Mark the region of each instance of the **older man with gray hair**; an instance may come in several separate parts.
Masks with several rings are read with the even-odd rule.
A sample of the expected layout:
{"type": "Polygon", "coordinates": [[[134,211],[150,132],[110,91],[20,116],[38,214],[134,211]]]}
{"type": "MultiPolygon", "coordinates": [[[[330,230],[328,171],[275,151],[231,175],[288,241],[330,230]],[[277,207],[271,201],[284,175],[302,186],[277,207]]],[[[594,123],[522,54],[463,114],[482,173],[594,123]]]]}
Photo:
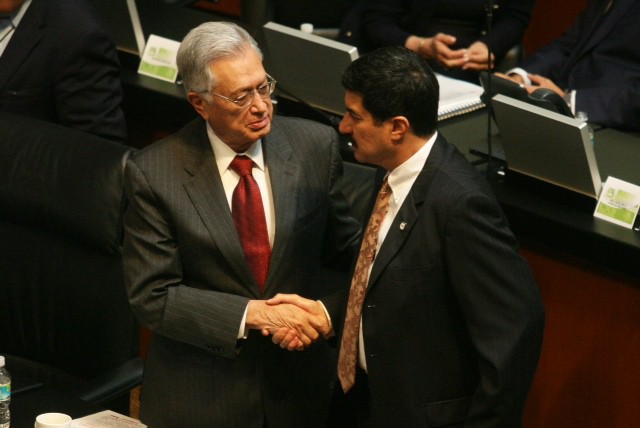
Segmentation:
{"type": "Polygon", "coordinates": [[[141,400],[141,421],[153,427],[324,427],[335,369],[335,354],[321,337],[331,331],[330,312],[318,304],[311,313],[290,304],[269,305],[264,301],[278,293],[293,293],[315,300],[327,295],[318,278],[323,262],[350,259],[359,231],[358,223],[347,215],[348,205],[339,188],[343,169],[336,130],[307,120],[274,116],[271,98],[276,82],[263,68],[261,50],[246,31],[231,23],[213,22],[200,25],[185,36],[178,53],[178,63],[189,101],[200,117],[173,135],[141,150],[126,165],[126,189],[130,204],[125,216],[124,262],[127,291],[133,309],[140,321],[154,332],[146,363],[141,400]],[[303,352],[291,352],[273,344],[269,334],[275,334],[279,343],[289,343],[288,348],[310,348],[303,352]]]}

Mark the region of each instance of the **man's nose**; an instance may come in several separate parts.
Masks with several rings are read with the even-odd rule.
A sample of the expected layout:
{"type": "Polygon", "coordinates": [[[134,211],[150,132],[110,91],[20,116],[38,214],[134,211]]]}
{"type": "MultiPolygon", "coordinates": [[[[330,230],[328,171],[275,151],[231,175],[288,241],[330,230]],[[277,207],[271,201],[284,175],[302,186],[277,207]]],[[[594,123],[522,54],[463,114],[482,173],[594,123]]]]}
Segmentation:
{"type": "Polygon", "coordinates": [[[351,125],[347,117],[348,116],[344,116],[341,121],[339,125],[339,132],[343,134],[350,134],[351,132],[351,125]]]}

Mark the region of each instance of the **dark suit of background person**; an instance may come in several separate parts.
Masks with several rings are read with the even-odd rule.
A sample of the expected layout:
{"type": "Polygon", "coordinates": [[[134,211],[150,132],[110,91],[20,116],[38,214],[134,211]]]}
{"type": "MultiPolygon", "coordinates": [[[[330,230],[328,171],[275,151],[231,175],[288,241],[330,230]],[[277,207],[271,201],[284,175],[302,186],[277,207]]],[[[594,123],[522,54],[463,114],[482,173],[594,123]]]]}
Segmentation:
{"type": "Polygon", "coordinates": [[[521,67],[526,71],[547,77],[562,89],[576,91],[573,111],[584,111],[588,113],[589,121],[599,124],[616,128],[640,131],[640,0],[614,0],[608,13],[602,14],[608,0],[590,0],[584,12],[577,19],[575,23],[566,33],[525,60],[521,67]]]}
{"type": "Polygon", "coordinates": [[[120,68],[114,43],[100,18],[92,7],[85,0],[32,0],[0,58],[0,110],[50,121],[117,141],[124,141],[126,134],[124,114],[120,108],[122,92],[119,76],[120,68]]]}
{"type": "MultiPolygon", "coordinates": [[[[544,313],[537,286],[525,261],[518,253],[518,244],[497,201],[484,178],[473,168],[459,151],[438,132],[428,157],[394,219],[374,259],[362,311],[362,323],[367,369],[368,391],[360,378],[346,397],[368,411],[366,427],[517,427],[536,367],[542,340],[544,313]]],[[[429,140],[437,121],[437,91],[421,89],[400,82],[416,70],[428,69],[423,60],[404,48],[397,47],[378,50],[362,57],[350,65],[343,78],[347,111],[340,127],[341,132],[352,135],[356,160],[382,165],[388,172],[392,189],[404,162],[409,154],[429,140]],[[422,109],[427,135],[418,138],[413,129],[419,118],[394,120],[412,110],[407,107],[395,107],[414,102],[410,93],[429,104],[414,110],[422,109]],[[377,104],[367,94],[381,90],[377,104]],[[363,104],[385,113],[371,114],[363,104]],[[411,139],[415,149],[405,150],[411,139]],[[372,115],[380,121],[373,126],[372,115]]],[[[428,79],[437,88],[436,78],[430,73],[428,79]]],[[[380,181],[387,171],[381,170],[380,181]]]]}
{"type": "MultiPolygon", "coordinates": [[[[490,38],[486,35],[486,0],[366,0],[363,13],[364,39],[366,49],[372,49],[383,46],[404,46],[410,36],[431,37],[441,32],[455,36],[457,40],[450,48],[455,49],[466,48],[478,40],[489,46],[495,57],[495,63],[499,62],[512,47],[520,43],[530,19],[533,6],[535,0],[497,0],[493,2],[497,6],[493,14],[490,38]]],[[[432,59],[430,64],[434,71],[447,75],[472,81],[478,83],[477,72],[454,69],[448,69],[432,59]]]]}
{"type": "MultiPolygon", "coordinates": [[[[330,291],[317,281],[322,262],[332,258],[350,260],[359,231],[358,222],[346,216],[348,204],[338,189],[342,171],[337,132],[329,127],[301,119],[273,116],[270,133],[262,138],[262,148],[271,182],[275,215],[275,235],[265,292],[261,295],[244,255],[208,134],[205,120],[198,118],[173,135],[139,151],[126,166],[126,192],[131,202],[125,216],[124,256],[126,284],[134,313],[155,333],[146,362],[141,397],[141,420],[153,427],[263,427],[324,427],[331,392],[330,384],[335,375],[335,352],[322,340],[303,352],[291,352],[279,347],[255,330],[250,330],[247,339],[237,339],[247,302],[267,298],[279,292],[299,294],[315,300],[330,291]]],[[[211,94],[209,116],[203,113],[203,100],[185,73],[178,52],[178,61],[192,105],[213,127],[225,108],[230,116],[238,108],[231,102],[211,94]]],[[[228,60],[243,64],[236,86],[247,90],[261,84],[262,80],[247,86],[243,76],[247,70],[264,78],[265,73],[256,52],[243,43],[243,56],[231,56],[228,60]],[[246,68],[241,61],[248,56],[256,58],[257,66],[246,68]]],[[[270,116],[271,101],[252,92],[251,112],[264,108],[270,116]]],[[[191,32],[204,28],[218,39],[226,23],[205,23],[191,32]]],[[[213,68],[218,80],[227,63],[205,62],[213,68]]],[[[236,97],[238,93],[225,93],[215,82],[211,92],[236,97]]],[[[186,48],[187,35],[181,46],[186,48]]]]}

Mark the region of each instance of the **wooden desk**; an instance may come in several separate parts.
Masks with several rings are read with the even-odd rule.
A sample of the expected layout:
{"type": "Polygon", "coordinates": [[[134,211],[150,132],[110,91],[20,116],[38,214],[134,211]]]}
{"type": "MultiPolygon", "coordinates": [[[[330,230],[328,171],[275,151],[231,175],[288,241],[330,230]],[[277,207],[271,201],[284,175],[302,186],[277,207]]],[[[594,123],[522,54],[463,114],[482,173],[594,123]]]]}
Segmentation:
{"type": "MultiPolygon", "coordinates": [[[[529,184],[511,180],[508,170],[505,176],[490,174],[488,178],[510,221],[513,229],[519,237],[584,260],[599,266],[640,280],[640,231],[630,230],[593,217],[593,206],[585,206],[570,192],[561,191],[531,180],[529,184]]],[[[600,172],[603,179],[610,175],[640,185],[640,137],[613,130],[605,129],[597,132],[595,150],[600,172]]],[[[485,110],[442,122],[439,129],[450,143],[454,144],[472,161],[480,159],[469,152],[473,148],[487,144],[487,123],[485,110]]],[[[501,151],[499,136],[493,136],[494,153],[501,151]]],[[[494,134],[498,130],[493,126],[494,134]]],[[[499,166],[500,162],[496,162],[494,166],[499,166]]]]}
{"type": "MultiPolygon", "coordinates": [[[[513,185],[493,175],[490,181],[522,246],[522,253],[529,263],[540,288],[546,311],[546,329],[540,362],[525,410],[523,428],[561,428],[572,427],[589,428],[638,426],[637,400],[640,395],[640,237],[639,230],[629,230],[592,217],[593,213],[528,188],[513,185]]],[[[612,130],[596,132],[596,155],[602,177],[609,175],[640,184],[640,139],[612,130]]],[[[468,153],[469,147],[486,141],[486,117],[482,112],[442,123],[440,129],[449,141],[468,153]]],[[[469,160],[478,159],[470,154],[469,160]]]]}

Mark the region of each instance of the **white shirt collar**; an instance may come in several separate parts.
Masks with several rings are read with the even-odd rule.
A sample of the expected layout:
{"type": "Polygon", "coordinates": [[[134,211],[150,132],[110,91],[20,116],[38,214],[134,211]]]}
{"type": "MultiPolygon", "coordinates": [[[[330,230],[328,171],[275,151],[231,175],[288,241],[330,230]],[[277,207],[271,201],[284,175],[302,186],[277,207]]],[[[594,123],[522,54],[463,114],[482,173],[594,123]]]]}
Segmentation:
{"type": "Polygon", "coordinates": [[[22,19],[26,11],[30,5],[32,0],[25,0],[19,8],[15,11],[10,16],[11,21],[15,27],[18,27],[18,25],[22,19]]]}
{"type": "Polygon", "coordinates": [[[399,166],[392,171],[388,173],[388,181],[393,193],[393,199],[398,206],[404,201],[417,177],[423,169],[425,163],[429,155],[438,134],[437,130],[416,153],[399,166]]]}
{"type": "MultiPolygon", "coordinates": [[[[229,170],[229,166],[230,164],[238,153],[237,153],[221,140],[215,133],[207,121],[206,125],[208,137],[214,154],[219,172],[221,176],[229,170]]],[[[242,153],[253,160],[257,167],[263,171],[265,170],[265,166],[261,139],[250,146],[249,149],[242,153]]]]}
{"type": "Polygon", "coordinates": [[[9,16],[9,20],[0,24],[0,35],[2,39],[2,42],[0,42],[0,56],[3,54],[9,42],[15,33],[15,29],[16,30],[26,11],[30,5],[32,0],[26,0],[20,7],[9,16]],[[11,25],[13,25],[14,29],[11,29],[11,25]]]}

